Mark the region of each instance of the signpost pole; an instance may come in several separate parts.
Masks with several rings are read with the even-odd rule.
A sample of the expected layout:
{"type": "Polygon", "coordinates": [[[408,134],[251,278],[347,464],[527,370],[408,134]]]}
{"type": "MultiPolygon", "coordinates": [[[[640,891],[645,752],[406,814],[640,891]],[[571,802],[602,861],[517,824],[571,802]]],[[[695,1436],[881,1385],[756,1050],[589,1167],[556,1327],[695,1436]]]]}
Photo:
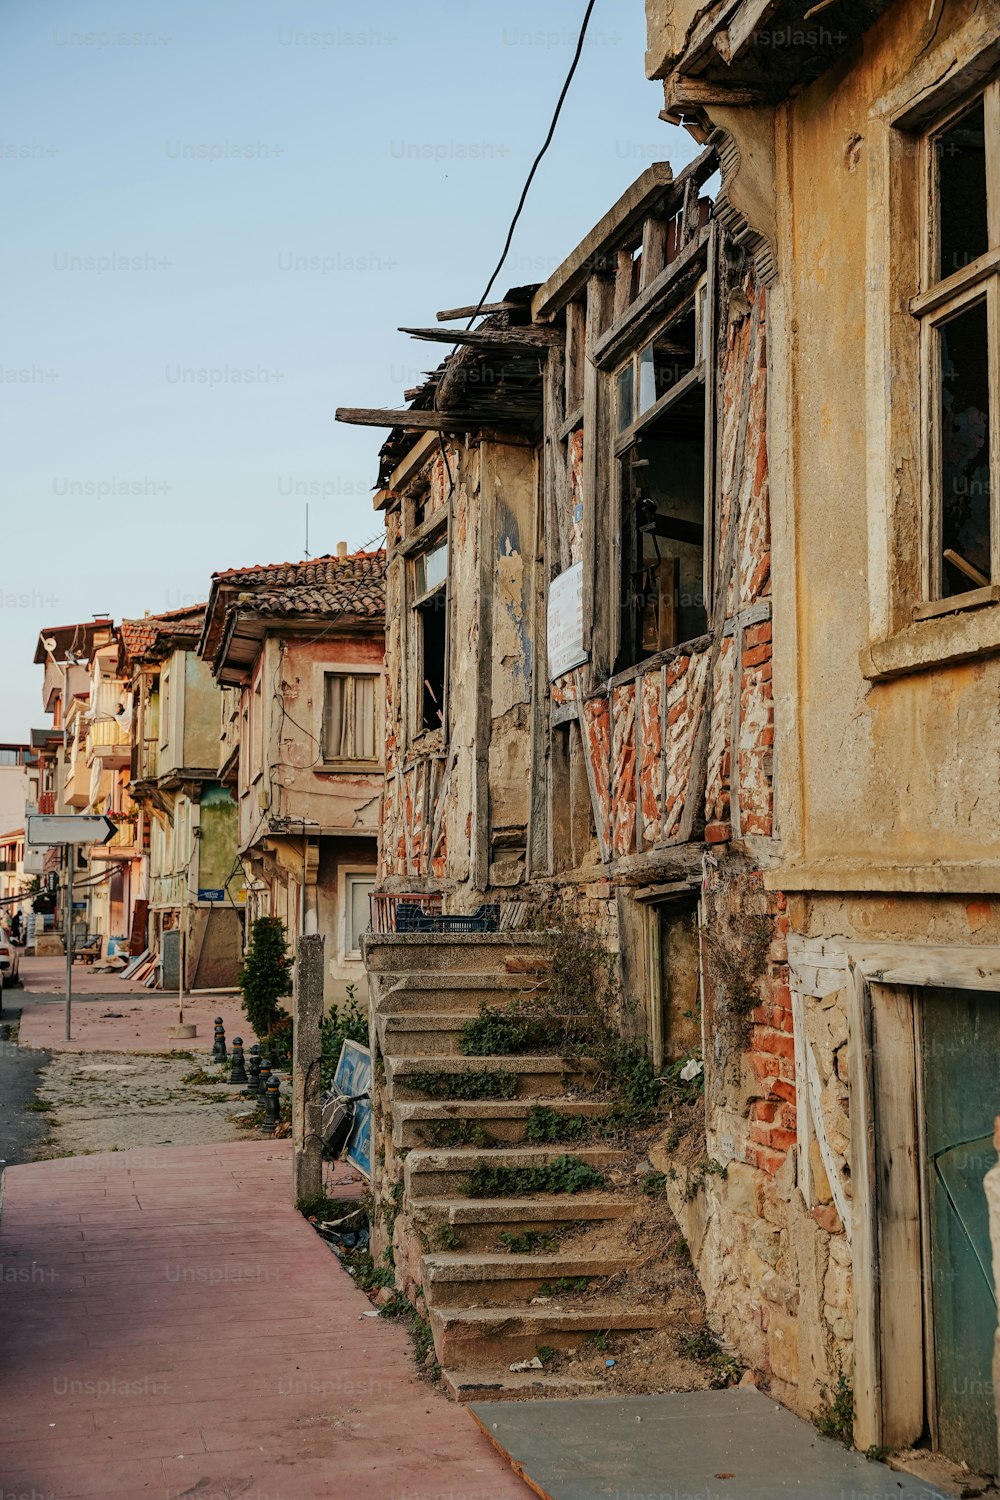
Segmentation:
{"type": "Polygon", "coordinates": [[[71,1013],[73,946],[73,897],[75,844],[67,843],[63,846],[66,854],[67,876],[67,908],[65,941],[66,951],[65,1033],[65,1038],[68,1042],[71,1038],[71,1013]]]}

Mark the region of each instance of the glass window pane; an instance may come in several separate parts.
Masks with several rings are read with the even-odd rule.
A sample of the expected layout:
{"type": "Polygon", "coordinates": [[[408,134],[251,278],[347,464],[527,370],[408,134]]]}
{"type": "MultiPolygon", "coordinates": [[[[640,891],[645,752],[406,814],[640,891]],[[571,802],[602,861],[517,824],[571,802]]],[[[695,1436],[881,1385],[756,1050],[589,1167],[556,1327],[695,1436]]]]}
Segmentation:
{"type": "Polygon", "coordinates": [[[616,378],[617,410],[617,429],[619,433],[624,432],[631,424],[634,419],[633,382],[633,367],[631,361],[620,370],[616,378]]]}
{"type": "Polygon", "coordinates": [[[938,200],[937,204],[939,253],[938,278],[942,279],[961,269],[984,253],[988,248],[984,103],[982,99],[952,123],[935,141],[938,200]]]}
{"type": "Polygon", "coordinates": [[[940,365],[940,473],[941,493],[942,597],[947,597],[990,583],[990,483],[987,304],[984,298],[956,315],[937,330],[940,365]]]}
{"type": "Polygon", "coordinates": [[[374,891],[375,879],[351,878],[348,883],[349,907],[349,948],[353,953],[360,950],[362,937],[368,930],[370,923],[370,895],[374,891]]]}
{"type": "Polygon", "coordinates": [[[418,597],[446,582],[448,567],[448,548],[447,541],[443,541],[430,550],[416,558],[414,568],[415,592],[418,597]]]}

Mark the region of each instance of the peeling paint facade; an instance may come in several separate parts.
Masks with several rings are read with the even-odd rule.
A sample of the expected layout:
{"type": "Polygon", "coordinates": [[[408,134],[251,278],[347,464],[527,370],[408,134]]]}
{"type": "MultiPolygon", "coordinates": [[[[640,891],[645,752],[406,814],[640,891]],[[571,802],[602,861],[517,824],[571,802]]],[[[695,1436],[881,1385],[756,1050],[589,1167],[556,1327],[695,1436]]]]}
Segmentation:
{"type": "MultiPolygon", "coordinates": [[[[727,7],[649,0],[647,73],[663,79],[666,115],[716,147],[724,168],[716,213],[751,254],[768,299],[766,428],[771,495],[777,858],[764,883],[783,909],[772,952],[787,957],[787,989],[771,988],[768,1074],[795,1114],[778,1109],[760,1152],[784,1145],[784,1166],[746,1181],[745,1236],[726,1228],[722,1189],[707,1231],[706,1268],[719,1285],[725,1323],[787,1401],[810,1413],[838,1364],[853,1386],[855,1444],[922,1445],[989,1475],[998,1469],[992,1353],[996,1316],[983,1177],[995,1182],[994,1118],[1000,1110],[997,695],[1000,630],[997,265],[1000,252],[1000,29],[995,8],[964,0],[928,8],[911,0],[837,5],[804,29],[788,5],[747,1],[727,7]],[[746,1292],[725,1288],[734,1244],[754,1270],[746,1292]]],[[[709,749],[709,797],[727,762],[723,745],[709,749]]],[[[763,725],[761,701],[741,695],[742,722],[763,725]]],[[[739,767],[758,787],[766,750],[739,767]]],[[[739,816],[766,820],[754,790],[739,816]]],[[[711,1141],[726,1117],[709,1109],[711,1141]]]]}

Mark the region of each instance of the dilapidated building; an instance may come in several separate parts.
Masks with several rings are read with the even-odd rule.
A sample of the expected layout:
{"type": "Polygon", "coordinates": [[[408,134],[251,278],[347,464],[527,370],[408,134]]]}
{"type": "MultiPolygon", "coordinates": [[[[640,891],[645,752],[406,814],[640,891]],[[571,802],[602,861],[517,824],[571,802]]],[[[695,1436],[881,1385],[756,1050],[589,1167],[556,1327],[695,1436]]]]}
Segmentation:
{"type": "Polygon", "coordinates": [[[247,917],[280,916],[288,935],[321,932],[327,936],[325,990],[327,1002],[343,999],[346,986],[363,978],[359,941],[369,924],[369,899],[375,880],[378,813],[382,784],[382,681],[384,629],[384,557],[380,552],[348,554],[346,545],[336,556],[214,573],[198,651],[223,691],[221,738],[216,740],[217,772],[238,805],[237,855],[222,884],[246,889],[247,917]]]}
{"type": "MultiPolygon", "coordinates": [[[[537,939],[511,931],[489,939],[400,934],[415,904],[480,915],[487,926],[513,927],[528,909],[579,922],[616,952],[625,1030],[644,1042],[657,1066],[704,1057],[711,1160],[732,1165],[717,1195],[701,1194],[687,1229],[716,1322],[732,1338],[754,1320],[753,1363],[794,1388],[798,1375],[772,1359],[752,1304],[762,1274],[773,1275],[771,1217],[785,1215],[776,1184],[795,1138],[795,1074],[784,962],[784,897],[762,887],[775,859],[766,294],[753,256],[715,210],[710,192],[720,164],[711,146],[675,177],[666,163],[650,166],[542,287],[515,290],[466,331],[408,330],[459,345],[406,411],[342,410],[341,419],[390,425],[377,500],[387,526],[387,749],[379,892],[398,929],[369,939],[376,1039],[386,1057],[383,1194],[405,1192],[394,1226],[397,1252],[428,1299],[439,1350],[454,1390],[476,1390],[485,1358],[503,1358],[447,1302],[451,1271],[415,1249],[428,1212],[420,1186],[451,1170],[430,1151],[409,1149],[416,1107],[411,1078],[449,1047],[429,1013],[420,1024],[398,1013],[426,1007],[448,1034],[444,991],[500,998],[540,961],[537,939]],[[714,941],[720,963],[754,968],[728,1013],[708,951],[714,941]],[[740,1234],[726,1203],[755,1206],[740,1234]]],[[[576,1327],[652,1327],[660,1309],[595,1303],[578,1314],[576,1327]]],[[[554,1104],[551,1060],[523,1067],[513,1117],[554,1104]]],[[[806,1292],[818,1320],[824,1299],[821,1275],[806,1292]]],[[[823,1233],[802,1208],[805,1239],[823,1233]]]]}
{"type": "Polygon", "coordinates": [[[787,894],[790,1033],[773,1066],[793,1063],[797,1113],[775,1186],[788,1200],[746,1306],[761,1328],[753,1337],[796,1404],[814,1411],[818,1385],[837,1359],[852,1387],[856,1444],[924,1445],[990,1474],[998,1471],[992,1346],[997,1319],[983,1179],[996,1160],[992,1125],[1000,1109],[1000,769],[996,712],[1000,665],[1000,384],[1000,18],[994,5],[886,0],[799,9],[780,0],[705,5],[692,0],[649,0],[649,75],[664,78],[666,115],[715,145],[724,169],[716,213],[747,248],[766,291],[779,859],[766,884],[787,894]]]}

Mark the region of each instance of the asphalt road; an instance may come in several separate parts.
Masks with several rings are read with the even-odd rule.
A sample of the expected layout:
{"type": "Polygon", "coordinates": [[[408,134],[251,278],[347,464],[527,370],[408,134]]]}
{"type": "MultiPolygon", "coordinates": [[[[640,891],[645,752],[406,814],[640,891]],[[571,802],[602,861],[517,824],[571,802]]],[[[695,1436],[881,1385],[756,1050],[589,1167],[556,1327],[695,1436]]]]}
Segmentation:
{"type": "MultiPolygon", "coordinates": [[[[33,1049],[22,1050],[14,1041],[0,1039],[0,1171],[7,1165],[16,1165],[30,1160],[34,1143],[46,1132],[46,1119],[43,1113],[26,1112],[25,1106],[34,1098],[37,1081],[36,1070],[51,1062],[51,1053],[33,1049]]],[[[4,1022],[15,1020],[21,1015],[19,1008],[11,1006],[8,998],[4,1006],[4,1022]]]]}

